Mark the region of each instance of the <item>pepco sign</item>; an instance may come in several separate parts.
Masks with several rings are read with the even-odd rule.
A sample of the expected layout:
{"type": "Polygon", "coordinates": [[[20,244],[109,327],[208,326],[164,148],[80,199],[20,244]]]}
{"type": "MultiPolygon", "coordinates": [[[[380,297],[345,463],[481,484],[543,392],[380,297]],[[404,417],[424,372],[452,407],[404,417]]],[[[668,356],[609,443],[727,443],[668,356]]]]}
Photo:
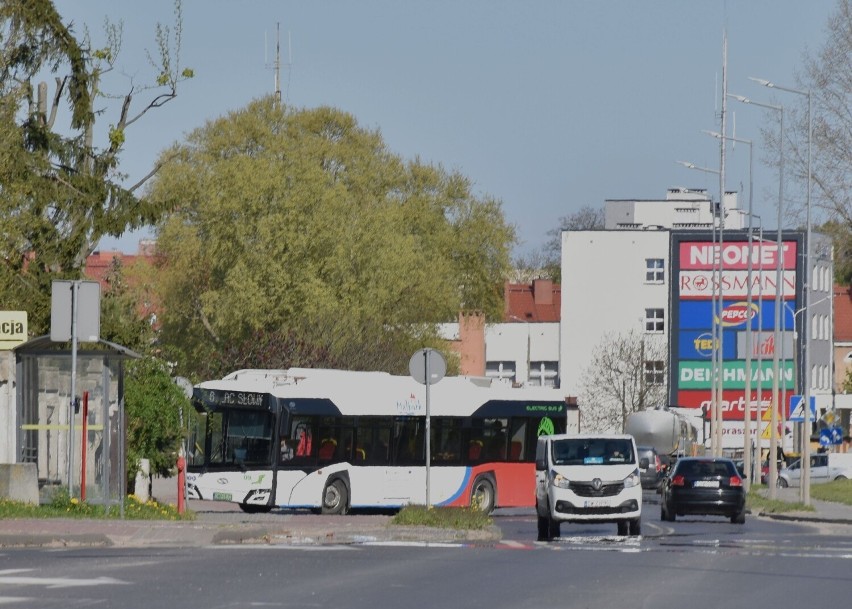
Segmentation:
{"type": "Polygon", "coordinates": [[[736,302],[723,309],[721,313],[721,318],[717,317],[716,320],[722,327],[734,327],[743,325],[748,321],[754,318],[759,312],[758,304],[752,303],[750,308],[748,302],[736,302]]]}

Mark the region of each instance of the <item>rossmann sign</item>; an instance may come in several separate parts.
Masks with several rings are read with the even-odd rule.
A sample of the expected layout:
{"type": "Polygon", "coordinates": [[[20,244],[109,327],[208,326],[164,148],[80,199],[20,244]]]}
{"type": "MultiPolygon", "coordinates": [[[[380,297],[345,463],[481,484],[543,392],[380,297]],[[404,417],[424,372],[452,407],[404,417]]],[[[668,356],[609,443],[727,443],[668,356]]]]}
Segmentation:
{"type": "Polygon", "coordinates": [[[802,249],[803,236],[801,232],[786,234],[780,248],[774,243],[749,243],[746,231],[725,231],[723,246],[713,242],[713,234],[688,231],[672,232],[671,263],[671,294],[669,403],[687,408],[704,408],[710,403],[712,379],[710,364],[714,350],[722,355],[722,384],[724,399],[723,418],[730,420],[742,420],[745,402],[745,368],[749,353],[744,338],[750,327],[752,338],[751,403],[757,405],[756,390],[760,387],[762,403],[771,395],[775,352],[781,357],[779,385],[787,391],[793,391],[796,377],[793,333],[794,313],[799,307],[803,287],[798,279],[803,276],[798,254],[802,249]],[[779,345],[775,345],[775,295],[781,298],[779,345]],[[715,319],[721,333],[721,341],[712,334],[715,319]],[[747,302],[751,291],[752,303],[747,302]]]}

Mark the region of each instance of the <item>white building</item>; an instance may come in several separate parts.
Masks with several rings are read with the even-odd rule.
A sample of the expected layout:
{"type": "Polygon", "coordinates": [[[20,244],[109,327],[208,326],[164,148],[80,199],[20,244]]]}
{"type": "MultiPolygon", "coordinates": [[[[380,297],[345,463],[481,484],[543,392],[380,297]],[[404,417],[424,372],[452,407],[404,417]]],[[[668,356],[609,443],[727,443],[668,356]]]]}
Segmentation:
{"type": "MultiPolygon", "coordinates": [[[[569,231],[562,232],[561,385],[568,395],[581,395],[583,373],[590,365],[593,353],[607,335],[640,332],[644,341],[659,341],[668,348],[667,405],[689,408],[698,415],[708,405],[710,354],[713,350],[710,286],[719,284],[717,268],[687,259],[692,251],[715,251],[715,256],[730,257],[722,277],[723,315],[746,309],[746,252],[772,253],[772,260],[781,259],[784,265],[782,291],[785,301],[780,345],[786,398],[801,391],[804,371],[801,334],[805,267],[804,231],[786,231],[782,255],[773,244],[749,249],[747,231],[741,230],[748,217],[737,208],[737,193],[726,193],[724,209],[726,218],[724,227],[729,237],[719,255],[718,227],[713,227],[713,204],[705,191],[670,189],[664,200],[607,200],[605,206],[605,230],[569,231]],[[785,354],[783,344],[796,344],[785,354]]],[[[748,323],[762,325],[764,339],[754,343],[750,359],[744,349],[745,319],[737,323],[723,322],[723,394],[720,398],[726,413],[723,446],[734,449],[743,447],[744,361],[754,359],[756,349],[775,348],[771,339],[774,303],[766,293],[748,323]]],[[[811,393],[821,408],[830,403],[831,389],[826,370],[831,370],[830,301],[820,290],[830,290],[829,282],[816,279],[831,276],[831,255],[817,255],[813,261],[811,303],[813,323],[808,339],[811,393]]],[[[752,283],[774,287],[778,261],[770,264],[765,264],[752,283]]],[[[751,369],[766,388],[769,361],[751,369]]],[[[815,252],[826,251],[823,237],[814,234],[815,252]]],[[[759,402],[768,408],[769,392],[764,389],[759,402]]],[[[758,404],[753,383],[751,403],[758,404]]],[[[645,362],[646,370],[654,368],[654,362],[645,362]]]]}

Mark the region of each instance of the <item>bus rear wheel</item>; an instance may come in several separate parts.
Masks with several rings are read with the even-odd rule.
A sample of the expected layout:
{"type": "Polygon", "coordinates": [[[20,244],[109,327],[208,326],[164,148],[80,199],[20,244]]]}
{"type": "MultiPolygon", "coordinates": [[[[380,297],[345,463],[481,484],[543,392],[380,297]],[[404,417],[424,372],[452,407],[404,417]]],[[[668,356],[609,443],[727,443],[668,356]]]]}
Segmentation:
{"type": "Polygon", "coordinates": [[[480,478],[474,484],[471,494],[471,507],[479,510],[487,514],[491,513],[495,506],[495,494],[494,487],[490,480],[486,478],[480,478]]]}
{"type": "Polygon", "coordinates": [[[321,513],[329,515],[342,515],[346,513],[348,502],[348,490],[345,483],[341,480],[337,479],[327,484],[323,492],[322,501],[321,513]]]}

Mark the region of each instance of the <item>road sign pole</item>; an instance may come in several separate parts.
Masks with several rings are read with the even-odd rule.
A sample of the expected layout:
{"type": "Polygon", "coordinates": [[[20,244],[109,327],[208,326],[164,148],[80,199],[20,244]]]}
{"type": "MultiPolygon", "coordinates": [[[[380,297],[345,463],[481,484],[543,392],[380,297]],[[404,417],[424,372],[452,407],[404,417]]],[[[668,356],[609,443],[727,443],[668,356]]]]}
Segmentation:
{"type": "Polygon", "coordinates": [[[424,349],[425,383],[425,432],[426,436],[425,440],[426,446],[426,504],[427,510],[431,510],[430,487],[431,451],[430,412],[430,396],[431,374],[429,356],[428,351],[424,349]]]}

